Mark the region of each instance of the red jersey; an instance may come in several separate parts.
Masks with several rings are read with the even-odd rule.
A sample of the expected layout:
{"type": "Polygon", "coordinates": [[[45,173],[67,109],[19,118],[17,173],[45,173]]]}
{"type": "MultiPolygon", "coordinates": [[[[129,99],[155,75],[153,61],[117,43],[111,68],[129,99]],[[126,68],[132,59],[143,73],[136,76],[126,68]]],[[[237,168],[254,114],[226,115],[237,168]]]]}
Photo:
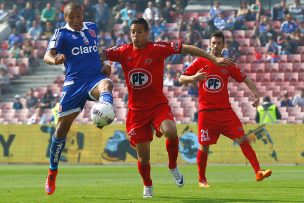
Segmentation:
{"type": "Polygon", "coordinates": [[[174,54],[180,54],[181,50],[181,43],[177,42],[172,43],[162,42],[148,42],[145,48],[141,49],[135,49],[132,44],[127,44],[110,48],[105,51],[107,58],[111,61],[120,62],[123,70],[129,95],[128,98],[128,108],[135,110],[145,110],[150,109],[160,104],[169,103],[163,92],[164,61],[165,58],[174,54]]]}
{"type": "Polygon", "coordinates": [[[197,58],[188,67],[183,74],[189,76],[194,75],[201,69],[207,73],[207,79],[199,82],[199,101],[198,110],[207,110],[228,109],[232,107],[229,101],[228,86],[228,80],[230,76],[239,83],[243,81],[246,77],[240,70],[236,64],[229,66],[219,66],[215,64],[211,61],[207,59],[203,58],[197,58]]]}

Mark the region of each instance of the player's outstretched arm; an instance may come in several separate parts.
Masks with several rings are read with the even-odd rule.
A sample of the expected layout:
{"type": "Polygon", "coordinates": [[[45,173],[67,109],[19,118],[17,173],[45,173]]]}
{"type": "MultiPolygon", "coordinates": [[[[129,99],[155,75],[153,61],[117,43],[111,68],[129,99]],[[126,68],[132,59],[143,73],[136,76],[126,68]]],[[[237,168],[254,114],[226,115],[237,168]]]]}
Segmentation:
{"type": "Polygon", "coordinates": [[[254,97],[254,101],[252,105],[253,107],[257,107],[259,104],[260,97],[260,93],[258,91],[256,86],[252,80],[248,77],[246,77],[243,82],[246,84],[246,85],[251,91],[254,95],[255,99],[254,97]]]}
{"type": "Polygon", "coordinates": [[[56,65],[64,63],[65,59],[65,56],[62,54],[55,54],[58,52],[54,49],[50,49],[52,50],[47,51],[45,55],[44,56],[44,62],[51,65],[56,65]]]}
{"type": "Polygon", "coordinates": [[[178,80],[180,84],[186,85],[190,83],[193,83],[198,82],[202,80],[205,80],[207,76],[207,74],[205,71],[204,73],[202,69],[200,70],[194,75],[189,76],[187,75],[181,75],[178,80]]]}
{"type": "Polygon", "coordinates": [[[216,57],[197,47],[192,45],[183,44],[182,46],[182,50],[181,50],[183,54],[189,54],[200,57],[206,58],[210,60],[219,65],[232,65],[234,64],[232,60],[231,59],[227,59],[222,57],[216,57]]]}

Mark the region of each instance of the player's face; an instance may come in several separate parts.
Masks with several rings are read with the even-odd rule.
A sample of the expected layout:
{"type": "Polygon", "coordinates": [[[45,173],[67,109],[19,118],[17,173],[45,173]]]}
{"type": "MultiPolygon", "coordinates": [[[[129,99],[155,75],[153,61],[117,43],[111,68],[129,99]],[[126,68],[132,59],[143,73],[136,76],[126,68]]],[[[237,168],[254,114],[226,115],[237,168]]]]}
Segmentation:
{"type": "Polygon", "coordinates": [[[144,25],[138,24],[132,24],[130,29],[130,33],[133,45],[134,46],[137,48],[144,48],[147,42],[147,40],[149,32],[144,30],[144,25]]]}
{"type": "Polygon", "coordinates": [[[64,15],[65,20],[71,28],[77,31],[80,31],[82,29],[83,25],[83,16],[82,9],[78,8],[74,9],[71,9],[65,13],[65,17],[64,15]]]}
{"type": "Polygon", "coordinates": [[[211,54],[215,56],[220,56],[223,48],[224,48],[224,44],[222,38],[218,37],[212,37],[210,41],[211,54]]]}

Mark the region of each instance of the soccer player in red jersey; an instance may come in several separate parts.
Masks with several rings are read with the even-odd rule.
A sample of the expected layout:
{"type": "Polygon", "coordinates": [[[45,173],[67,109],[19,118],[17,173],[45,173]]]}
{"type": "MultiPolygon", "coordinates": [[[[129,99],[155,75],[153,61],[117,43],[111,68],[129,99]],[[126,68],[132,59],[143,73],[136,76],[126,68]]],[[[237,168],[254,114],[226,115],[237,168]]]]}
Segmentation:
{"type": "Polygon", "coordinates": [[[128,105],[129,109],[126,122],[127,131],[130,143],[136,148],[138,156],[138,170],[143,180],[144,188],[144,192],[143,197],[153,197],[152,184],[152,180],[150,176],[150,143],[153,138],[153,132],[152,128],[154,128],[159,138],[163,133],[166,138],[166,147],[169,159],[169,169],[175,180],[177,186],[182,187],[185,183],[182,175],[177,168],[178,146],[178,137],[175,123],[168,101],[163,92],[164,59],[169,56],[174,54],[187,53],[198,56],[205,57],[217,63],[231,64],[231,61],[219,57],[215,57],[194,46],[182,44],[178,42],[167,43],[167,42],[148,42],[149,30],[148,24],[144,18],[132,19],[130,30],[130,35],[132,40],[132,44],[127,44],[115,47],[105,50],[101,53],[101,57],[113,61],[120,62],[123,69],[129,94],[128,101],[128,105]]]}
{"type": "MultiPolygon", "coordinates": [[[[256,180],[260,181],[271,175],[272,171],[270,170],[262,170],[257,159],[256,154],[244,135],[244,129],[239,119],[233,110],[229,101],[228,86],[228,80],[230,76],[239,83],[244,82],[254,95],[254,101],[252,105],[256,108],[258,106],[260,95],[255,85],[251,79],[242,73],[236,64],[225,66],[218,66],[208,59],[202,58],[198,58],[192,62],[179,79],[179,83],[186,84],[198,82],[199,84],[198,127],[198,139],[200,146],[197,156],[197,161],[199,177],[199,187],[209,187],[205,174],[206,170],[209,145],[216,144],[220,134],[222,134],[235,141],[239,144],[244,155],[248,159],[252,166],[256,175],[256,180]]],[[[210,40],[211,53],[213,56],[220,57],[223,47],[224,49],[225,39],[223,33],[219,31],[213,34],[210,40]]]]}

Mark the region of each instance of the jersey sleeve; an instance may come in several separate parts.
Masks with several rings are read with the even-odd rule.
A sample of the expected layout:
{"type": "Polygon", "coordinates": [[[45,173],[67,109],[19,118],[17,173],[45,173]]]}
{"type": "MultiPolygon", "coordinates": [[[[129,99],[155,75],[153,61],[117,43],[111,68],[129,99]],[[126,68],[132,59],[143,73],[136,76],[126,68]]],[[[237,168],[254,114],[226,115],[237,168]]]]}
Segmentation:
{"type": "Polygon", "coordinates": [[[108,60],[116,62],[120,62],[122,60],[122,56],[124,49],[125,51],[125,46],[123,45],[119,45],[121,46],[115,46],[111,48],[103,50],[106,55],[106,56],[108,60]]]}
{"type": "Polygon", "coordinates": [[[182,43],[180,42],[155,42],[154,45],[154,49],[157,55],[158,55],[165,58],[171,55],[178,54],[182,53],[181,52],[182,47],[182,43]]]}
{"type": "Polygon", "coordinates": [[[188,76],[194,75],[198,72],[199,68],[200,66],[201,68],[201,60],[200,62],[199,58],[196,58],[186,69],[183,73],[183,75],[187,75],[188,76]]]}
{"type": "Polygon", "coordinates": [[[241,71],[238,65],[237,64],[233,64],[235,65],[229,66],[229,70],[231,77],[235,80],[240,83],[243,82],[246,77],[246,75],[242,72],[241,71]]]}
{"type": "Polygon", "coordinates": [[[52,49],[56,49],[57,51],[57,53],[58,51],[59,53],[63,46],[62,43],[63,45],[63,34],[61,29],[56,29],[53,35],[50,39],[47,50],[48,51],[52,49]]]}

